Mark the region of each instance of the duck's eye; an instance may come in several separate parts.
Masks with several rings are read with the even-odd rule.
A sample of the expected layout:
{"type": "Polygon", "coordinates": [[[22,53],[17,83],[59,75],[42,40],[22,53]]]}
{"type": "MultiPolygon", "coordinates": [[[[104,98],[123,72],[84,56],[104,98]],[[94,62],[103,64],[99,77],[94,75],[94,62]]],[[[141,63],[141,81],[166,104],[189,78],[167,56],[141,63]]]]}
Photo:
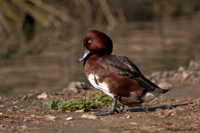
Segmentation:
{"type": "Polygon", "coordinates": [[[88,40],[88,43],[91,43],[92,41],[93,40],[88,40]]]}

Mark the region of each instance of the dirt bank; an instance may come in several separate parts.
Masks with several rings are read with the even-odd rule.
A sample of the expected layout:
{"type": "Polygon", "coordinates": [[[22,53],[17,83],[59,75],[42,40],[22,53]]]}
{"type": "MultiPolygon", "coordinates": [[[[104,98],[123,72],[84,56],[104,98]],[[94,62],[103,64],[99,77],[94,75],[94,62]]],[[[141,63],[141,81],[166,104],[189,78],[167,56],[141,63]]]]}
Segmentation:
{"type": "MultiPolygon", "coordinates": [[[[99,133],[116,132],[128,133],[131,132],[200,132],[200,101],[199,97],[200,91],[200,58],[195,59],[190,61],[189,65],[185,67],[180,66],[178,70],[152,73],[148,78],[152,80],[164,88],[172,88],[167,94],[161,96],[148,104],[142,104],[141,106],[131,107],[125,107],[125,111],[120,114],[116,114],[108,116],[102,116],[93,118],[82,118],[83,114],[93,114],[91,112],[106,109],[110,109],[109,105],[87,112],[77,111],[79,112],[72,112],[68,111],[62,112],[43,106],[43,101],[42,96],[46,99],[50,99],[52,98],[60,100],[67,98],[73,98],[78,95],[81,96],[81,92],[72,94],[68,93],[50,91],[45,93],[41,96],[42,92],[31,92],[25,95],[20,95],[8,97],[4,96],[0,96],[0,132],[53,132],[88,132],[101,132],[99,133]]],[[[84,90],[92,92],[95,90],[84,90]]]]}

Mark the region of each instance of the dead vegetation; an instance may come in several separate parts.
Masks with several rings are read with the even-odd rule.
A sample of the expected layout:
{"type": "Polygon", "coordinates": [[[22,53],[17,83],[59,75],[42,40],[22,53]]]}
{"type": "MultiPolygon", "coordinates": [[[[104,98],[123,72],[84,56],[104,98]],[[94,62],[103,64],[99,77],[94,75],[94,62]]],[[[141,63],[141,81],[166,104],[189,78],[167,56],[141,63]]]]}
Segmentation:
{"type": "Polygon", "coordinates": [[[200,99],[195,99],[197,100],[193,100],[192,103],[188,101],[183,101],[186,103],[181,105],[179,100],[172,105],[172,106],[167,106],[169,107],[168,109],[164,109],[160,108],[156,109],[156,111],[150,112],[147,110],[145,111],[147,112],[145,116],[146,117],[147,117],[149,123],[150,123],[155,126],[150,130],[157,131],[165,131],[163,130],[170,131],[195,131],[199,130],[200,120],[200,99]],[[177,106],[176,107],[172,107],[176,103],[178,102],[177,106]]]}
{"type": "Polygon", "coordinates": [[[176,1],[162,2],[152,1],[146,2],[145,0],[139,1],[125,1],[113,0],[109,1],[105,0],[96,0],[92,1],[86,0],[76,0],[72,1],[64,0],[60,1],[56,0],[49,1],[45,0],[0,0],[0,60],[14,57],[18,57],[26,55],[37,54],[46,49],[49,42],[43,42],[48,39],[53,32],[57,37],[57,34],[63,34],[63,31],[67,32],[67,34],[77,34],[85,29],[102,29],[108,33],[115,29],[123,29],[129,21],[160,20],[171,19],[183,15],[190,15],[195,12],[199,10],[200,1],[196,0],[189,4],[183,1],[176,1]]]}
{"type": "MultiPolygon", "coordinates": [[[[10,55],[16,54],[17,56],[28,54],[39,54],[43,50],[47,48],[45,47],[49,44],[48,41],[44,41],[49,37],[52,32],[61,28],[64,27],[68,33],[73,32],[77,32],[81,31],[85,27],[102,27],[104,24],[104,28],[107,24],[107,29],[111,30],[116,27],[117,24],[123,24],[125,21],[123,10],[119,4],[115,4],[118,10],[112,9],[106,0],[102,0],[90,1],[86,0],[82,1],[69,1],[65,0],[63,1],[59,1],[31,0],[0,0],[0,21],[1,39],[0,37],[1,44],[0,55],[0,59],[5,58],[10,58],[10,55]],[[40,40],[43,40],[43,44],[41,44],[40,40]]],[[[61,34],[63,30],[59,30],[59,34],[61,34]]]]}
{"type": "Polygon", "coordinates": [[[87,25],[94,25],[102,24],[103,18],[107,19],[108,28],[111,28],[111,30],[117,25],[118,21],[125,21],[125,16],[124,18],[123,10],[120,5],[115,3],[118,9],[116,10],[111,8],[106,0],[99,1],[101,0],[91,1],[86,0],[82,1],[69,1],[65,0],[61,2],[54,0],[55,1],[36,0],[38,1],[32,0],[10,0],[8,1],[0,0],[0,12],[1,10],[0,17],[0,21],[5,30],[10,34],[14,32],[21,32],[22,30],[26,30],[26,28],[33,28],[34,30],[40,28],[60,28],[60,26],[64,24],[68,28],[72,27],[78,29],[76,28],[80,28],[80,24],[82,27],[83,21],[87,25]],[[25,27],[28,25],[30,27],[25,27]],[[37,28],[32,27],[36,26],[37,28]]]}

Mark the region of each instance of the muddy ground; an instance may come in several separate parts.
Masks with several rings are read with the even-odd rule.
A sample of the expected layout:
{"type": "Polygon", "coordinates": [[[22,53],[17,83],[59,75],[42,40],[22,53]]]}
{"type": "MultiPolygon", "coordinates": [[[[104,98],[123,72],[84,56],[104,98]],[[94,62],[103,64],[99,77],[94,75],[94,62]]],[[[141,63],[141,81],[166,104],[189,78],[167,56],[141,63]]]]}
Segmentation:
{"type": "MultiPolygon", "coordinates": [[[[72,112],[68,111],[62,112],[43,106],[43,99],[37,97],[43,92],[30,92],[30,93],[13,96],[0,96],[0,132],[46,132],[50,133],[59,132],[72,132],[76,133],[81,132],[81,133],[96,132],[102,133],[117,132],[127,133],[132,132],[200,132],[200,94],[199,71],[200,59],[189,61],[191,62],[187,67],[181,67],[177,70],[166,72],[157,72],[147,77],[149,78],[164,88],[169,88],[172,90],[147,104],[142,104],[141,106],[131,107],[126,106],[123,113],[106,116],[100,116],[94,119],[82,118],[82,114],[92,114],[97,111],[100,110],[110,109],[110,106],[106,106],[87,112],[78,111],[72,112]]],[[[45,93],[47,94],[47,99],[53,98],[58,99],[72,98],[76,95],[81,95],[81,93],[72,94],[68,93],[50,91],[45,93]]],[[[84,90],[87,91],[95,91],[93,90],[84,90]]]]}

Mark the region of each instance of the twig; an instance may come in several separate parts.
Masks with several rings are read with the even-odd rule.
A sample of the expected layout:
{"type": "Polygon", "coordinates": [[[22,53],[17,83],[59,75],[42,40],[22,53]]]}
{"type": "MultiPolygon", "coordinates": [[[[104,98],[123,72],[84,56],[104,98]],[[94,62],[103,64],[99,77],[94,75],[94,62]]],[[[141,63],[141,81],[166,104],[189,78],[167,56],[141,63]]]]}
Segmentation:
{"type": "Polygon", "coordinates": [[[54,15],[59,18],[63,21],[69,24],[74,25],[78,25],[77,21],[72,16],[68,15],[65,14],[49,5],[43,2],[41,1],[43,0],[28,0],[30,1],[42,9],[54,15]]]}
{"type": "Polygon", "coordinates": [[[31,16],[43,26],[45,27],[49,27],[51,24],[50,20],[49,22],[47,18],[47,17],[42,14],[36,10],[32,9],[34,8],[32,7],[28,4],[27,5],[26,1],[22,0],[18,1],[20,0],[12,0],[12,2],[25,12],[29,13],[31,16]]]}
{"type": "Polygon", "coordinates": [[[9,1],[3,0],[1,0],[0,4],[0,8],[4,13],[3,14],[11,19],[16,22],[18,21],[18,16],[20,15],[16,14],[15,9],[15,7],[10,5],[9,1]]]}
{"type": "Polygon", "coordinates": [[[13,31],[13,28],[12,27],[4,16],[0,13],[0,21],[5,28],[10,35],[13,31]]]}
{"type": "Polygon", "coordinates": [[[99,3],[104,14],[108,22],[108,26],[109,30],[115,29],[113,28],[115,27],[117,23],[111,12],[109,8],[106,0],[99,0],[99,3]]]}

